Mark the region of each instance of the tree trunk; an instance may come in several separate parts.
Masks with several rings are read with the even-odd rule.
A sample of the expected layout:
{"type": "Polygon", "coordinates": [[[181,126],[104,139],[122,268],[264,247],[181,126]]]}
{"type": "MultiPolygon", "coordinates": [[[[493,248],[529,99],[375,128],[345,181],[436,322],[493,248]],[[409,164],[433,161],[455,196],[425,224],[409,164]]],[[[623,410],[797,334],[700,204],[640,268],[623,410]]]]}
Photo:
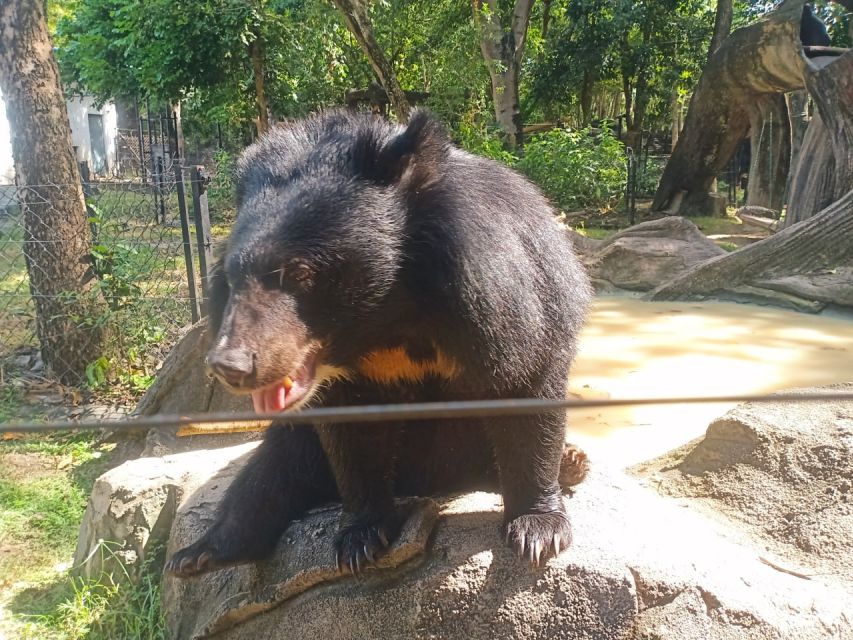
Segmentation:
{"type": "Polygon", "coordinates": [[[45,20],[44,0],[5,0],[0,6],[0,81],[10,126],[18,195],[23,212],[24,228],[24,249],[31,291],[36,313],[36,329],[45,363],[62,382],[74,385],[84,378],[86,366],[100,356],[103,336],[98,320],[104,311],[91,266],[90,238],[80,176],[72,145],[69,120],[45,20]]]}
{"type": "Polygon", "coordinates": [[[541,36],[543,40],[547,38],[550,23],[551,15],[552,0],[543,0],[542,19],[542,29],[541,36]]]}
{"type": "Polygon", "coordinates": [[[853,48],[838,58],[813,59],[809,62],[806,77],[806,84],[817,110],[830,135],[831,146],[835,161],[835,184],[832,199],[840,199],[853,185],[853,48]]]}
{"type": "Polygon", "coordinates": [[[769,95],[803,89],[805,60],[799,38],[799,26],[804,0],[786,0],[778,8],[756,23],[733,32],[713,55],[705,69],[693,94],[679,141],[666,167],[652,205],[652,210],[702,215],[708,213],[708,207],[714,204],[708,193],[716,175],[724,169],[747,132],[751,105],[769,95]]]}
{"type": "MultiPolygon", "coordinates": [[[[822,68],[810,63],[805,70],[807,87],[820,115],[811,121],[809,132],[818,120],[827,135],[822,147],[833,153],[832,187],[823,178],[830,165],[809,162],[810,137],[808,132],[801,152],[798,173],[806,173],[827,192],[830,188],[837,197],[834,202],[812,216],[759,242],[699,265],[682,276],[660,287],[653,295],[654,299],[693,299],[711,296],[762,300],[805,310],[820,310],[828,303],[853,308],[853,177],[853,49],[822,68]]],[[[800,201],[792,201],[795,214],[800,201]]],[[[803,175],[797,175],[794,185],[803,175]]]]}
{"type": "MultiPolygon", "coordinates": [[[[622,88],[625,105],[625,114],[626,130],[633,130],[633,87],[631,81],[632,76],[630,71],[624,63],[621,67],[622,83],[622,88]]],[[[625,35],[625,42],[624,47],[627,47],[627,35],[625,35]]],[[[626,53],[623,60],[627,55],[626,53]]]]}
{"type": "Polygon", "coordinates": [[[719,48],[728,36],[730,32],[733,16],[733,0],[718,0],[716,9],[714,30],[711,42],[709,48],[709,62],[713,55],[719,48]]]}
{"type": "Polygon", "coordinates": [[[506,144],[511,148],[520,148],[523,144],[523,123],[520,109],[519,90],[519,74],[533,0],[516,0],[507,30],[502,26],[501,15],[497,0],[473,0],[474,18],[481,32],[480,45],[491,79],[492,93],[496,119],[504,134],[506,144]],[[488,8],[487,12],[482,11],[484,3],[488,8]]]}
{"type": "Polygon", "coordinates": [[[592,110],[592,100],[595,81],[593,72],[589,69],[584,72],[580,96],[581,122],[581,126],[586,126],[590,123],[592,110]]]}
{"type": "Polygon", "coordinates": [[[671,152],[674,151],[677,144],[682,126],[682,115],[681,102],[679,96],[678,88],[676,86],[673,91],[670,107],[672,120],[671,127],[671,152]]]}
{"type": "MultiPolygon", "coordinates": [[[[809,98],[806,89],[786,94],[786,98],[789,117],[789,126],[791,130],[791,155],[790,168],[786,185],[786,203],[790,199],[793,176],[798,162],[808,124],[807,110],[809,98]]],[[[816,211],[824,207],[819,207],[816,211]]]]}
{"type": "Polygon", "coordinates": [[[394,72],[390,63],[379,46],[376,40],[366,6],[363,0],[332,0],[343,16],[348,28],[359,43],[380,83],[384,89],[387,95],[398,121],[402,123],[407,122],[411,108],[394,72]]]}
{"type": "Polygon", "coordinates": [[[174,118],[176,142],[176,146],[178,157],[181,161],[184,161],[186,157],[185,152],[185,142],[183,133],[182,112],[182,106],[179,100],[170,107],[174,118]]]}
{"type": "Polygon", "coordinates": [[[751,206],[759,206],[781,213],[784,203],[785,189],[790,166],[791,148],[790,122],[784,93],[766,96],[750,110],[751,162],[749,174],[749,188],[746,205],[751,206]]]}
{"type": "MultiPolygon", "coordinates": [[[[628,119],[630,123],[625,138],[626,145],[638,149],[642,138],[642,129],[644,124],[646,112],[650,97],[648,84],[649,78],[649,70],[644,56],[637,65],[634,86],[633,114],[628,119]]],[[[647,49],[651,36],[653,24],[651,18],[647,17],[643,32],[643,50],[647,49]]]]}
{"type": "Polygon", "coordinates": [[[782,226],[787,227],[809,218],[832,203],[835,190],[835,160],[829,135],[819,113],[815,113],[808,126],[793,174],[788,206],[782,226]]]}
{"type": "Polygon", "coordinates": [[[256,122],[258,137],[260,137],[269,130],[269,105],[265,90],[265,55],[264,44],[261,36],[258,34],[249,46],[249,52],[252,63],[255,92],[255,97],[258,115],[256,122]]]}
{"type": "Polygon", "coordinates": [[[791,195],[784,225],[788,226],[809,218],[825,206],[839,197],[853,182],[853,105],[853,50],[838,58],[815,58],[810,61],[807,76],[807,85],[816,107],[816,111],[808,127],[799,156],[791,188],[791,195]]]}

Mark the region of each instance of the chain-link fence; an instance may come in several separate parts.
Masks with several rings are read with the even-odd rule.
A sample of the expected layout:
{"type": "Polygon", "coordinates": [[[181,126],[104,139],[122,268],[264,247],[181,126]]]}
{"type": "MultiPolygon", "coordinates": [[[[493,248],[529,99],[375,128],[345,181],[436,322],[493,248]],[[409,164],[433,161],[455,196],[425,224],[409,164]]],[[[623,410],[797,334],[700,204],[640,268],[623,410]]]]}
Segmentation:
{"type": "Polygon", "coordinates": [[[103,181],[75,184],[28,186],[0,185],[0,382],[4,390],[29,384],[59,381],[92,389],[120,386],[133,396],[149,385],[159,364],[187,325],[203,314],[204,281],[214,239],[208,217],[206,180],[197,167],[175,172],[174,167],[166,166],[149,180],[103,181]]]}

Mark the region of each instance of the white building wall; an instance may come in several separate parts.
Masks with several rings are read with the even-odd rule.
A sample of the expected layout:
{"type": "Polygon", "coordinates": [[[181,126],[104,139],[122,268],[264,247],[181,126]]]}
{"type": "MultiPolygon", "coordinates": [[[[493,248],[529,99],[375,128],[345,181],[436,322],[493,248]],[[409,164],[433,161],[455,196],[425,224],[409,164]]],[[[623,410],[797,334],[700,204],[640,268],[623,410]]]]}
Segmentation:
{"type": "Polygon", "coordinates": [[[77,161],[85,161],[94,172],[95,163],[92,151],[92,140],[89,125],[89,114],[98,114],[102,116],[103,120],[104,138],[106,154],[106,174],[111,174],[115,170],[117,117],[114,104],[110,103],[103,105],[100,109],[96,108],[92,99],[85,97],[76,97],[67,101],[67,106],[72,135],[72,144],[76,147],[77,161]]]}
{"type": "MultiPolygon", "coordinates": [[[[89,97],[78,98],[74,97],[66,102],[71,127],[72,143],[76,148],[77,160],[88,162],[90,168],[94,167],[91,135],[89,127],[89,114],[101,114],[103,123],[106,169],[106,174],[112,174],[116,169],[116,150],[117,118],[115,105],[109,102],[98,109],[89,97]]],[[[12,153],[10,125],[6,117],[4,100],[0,94],[0,184],[10,184],[14,182],[14,166],[12,153]]]]}
{"type": "Polygon", "coordinates": [[[0,184],[14,184],[14,166],[12,152],[10,129],[5,109],[5,104],[0,94],[0,184]]]}

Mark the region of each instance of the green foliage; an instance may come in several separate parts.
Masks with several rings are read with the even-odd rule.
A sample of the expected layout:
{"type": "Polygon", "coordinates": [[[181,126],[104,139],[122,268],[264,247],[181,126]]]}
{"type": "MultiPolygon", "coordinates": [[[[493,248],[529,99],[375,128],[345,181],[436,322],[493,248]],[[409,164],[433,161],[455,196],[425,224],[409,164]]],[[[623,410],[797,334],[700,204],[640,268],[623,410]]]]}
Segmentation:
{"type": "Polygon", "coordinates": [[[714,21],[714,13],[709,3],[702,0],[676,0],[633,2],[618,0],[578,0],[568,4],[565,11],[554,13],[553,24],[547,39],[531,67],[530,96],[552,118],[558,117],[581,126],[588,124],[591,118],[603,115],[614,117],[624,111],[624,90],[629,89],[633,104],[631,116],[651,120],[654,126],[663,128],[668,121],[673,93],[688,91],[695,83],[706,58],[714,21]]]}
{"type": "Polygon", "coordinates": [[[111,246],[100,244],[92,245],[91,250],[94,270],[97,276],[101,294],[113,311],[125,308],[133,303],[141,295],[141,289],[135,282],[134,263],[133,259],[136,253],[136,248],[122,243],[111,246]]]}
{"type": "Polygon", "coordinates": [[[234,208],[236,179],[236,156],[223,148],[214,153],[214,166],[211,176],[211,180],[207,190],[211,213],[218,220],[225,217],[224,213],[232,213],[234,208]]]}
{"type": "Polygon", "coordinates": [[[146,96],[167,101],[183,100],[194,87],[219,85],[246,64],[248,42],[256,37],[266,2],[250,3],[239,0],[216,0],[210,3],[191,0],[149,0],[145,3],[126,0],[79,0],[75,11],[59,20],[56,29],[57,52],[64,80],[86,90],[99,98],[146,96]]]}
{"type": "Polygon", "coordinates": [[[517,167],[529,176],[556,205],[564,210],[591,207],[606,209],[614,207],[623,196],[627,178],[626,160],[623,146],[606,130],[593,138],[591,130],[568,131],[561,129],[555,129],[531,139],[525,147],[525,152],[517,167]]]}
{"type": "Polygon", "coordinates": [[[653,197],[661,180],[666,163],[667,157],[649,157],[638,167],[636,183],[636,193],[638,197],[653,197]]]}

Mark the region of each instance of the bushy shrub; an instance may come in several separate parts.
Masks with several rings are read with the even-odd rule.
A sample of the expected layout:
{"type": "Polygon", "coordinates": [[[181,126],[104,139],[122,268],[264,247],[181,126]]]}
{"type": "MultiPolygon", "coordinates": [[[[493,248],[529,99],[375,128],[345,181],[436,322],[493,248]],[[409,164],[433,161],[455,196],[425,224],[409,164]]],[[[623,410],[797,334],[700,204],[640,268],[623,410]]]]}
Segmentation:
{"type": "Polygon", "coordinates": [[[660,157],[647,157],[645,164],[641,164],[638,168],[636,188],[637,197],[653,197],[660,182],[668,158],[660,157]]]}
{"type": "Polygon", "coordinates": [[[490,131],[487,127],[464,120],[456,127],[455,138],[461,147],[472,153],[490,158],[504,163],[512,167],[518,160],[517,156],[505,149],[496,130],[490,131]]]}
{"type": "Polygon", "coordinates": [[[524,155],[517,164],[518,168],[537,184],[555,205],[565,210],[585,208],[611,209],[623,198],[627,180],[626,158],[623,146],[608,130],[594,133],[587,129],[575,131],[555,129],[532,137],[524,147],[524,155]]]}

